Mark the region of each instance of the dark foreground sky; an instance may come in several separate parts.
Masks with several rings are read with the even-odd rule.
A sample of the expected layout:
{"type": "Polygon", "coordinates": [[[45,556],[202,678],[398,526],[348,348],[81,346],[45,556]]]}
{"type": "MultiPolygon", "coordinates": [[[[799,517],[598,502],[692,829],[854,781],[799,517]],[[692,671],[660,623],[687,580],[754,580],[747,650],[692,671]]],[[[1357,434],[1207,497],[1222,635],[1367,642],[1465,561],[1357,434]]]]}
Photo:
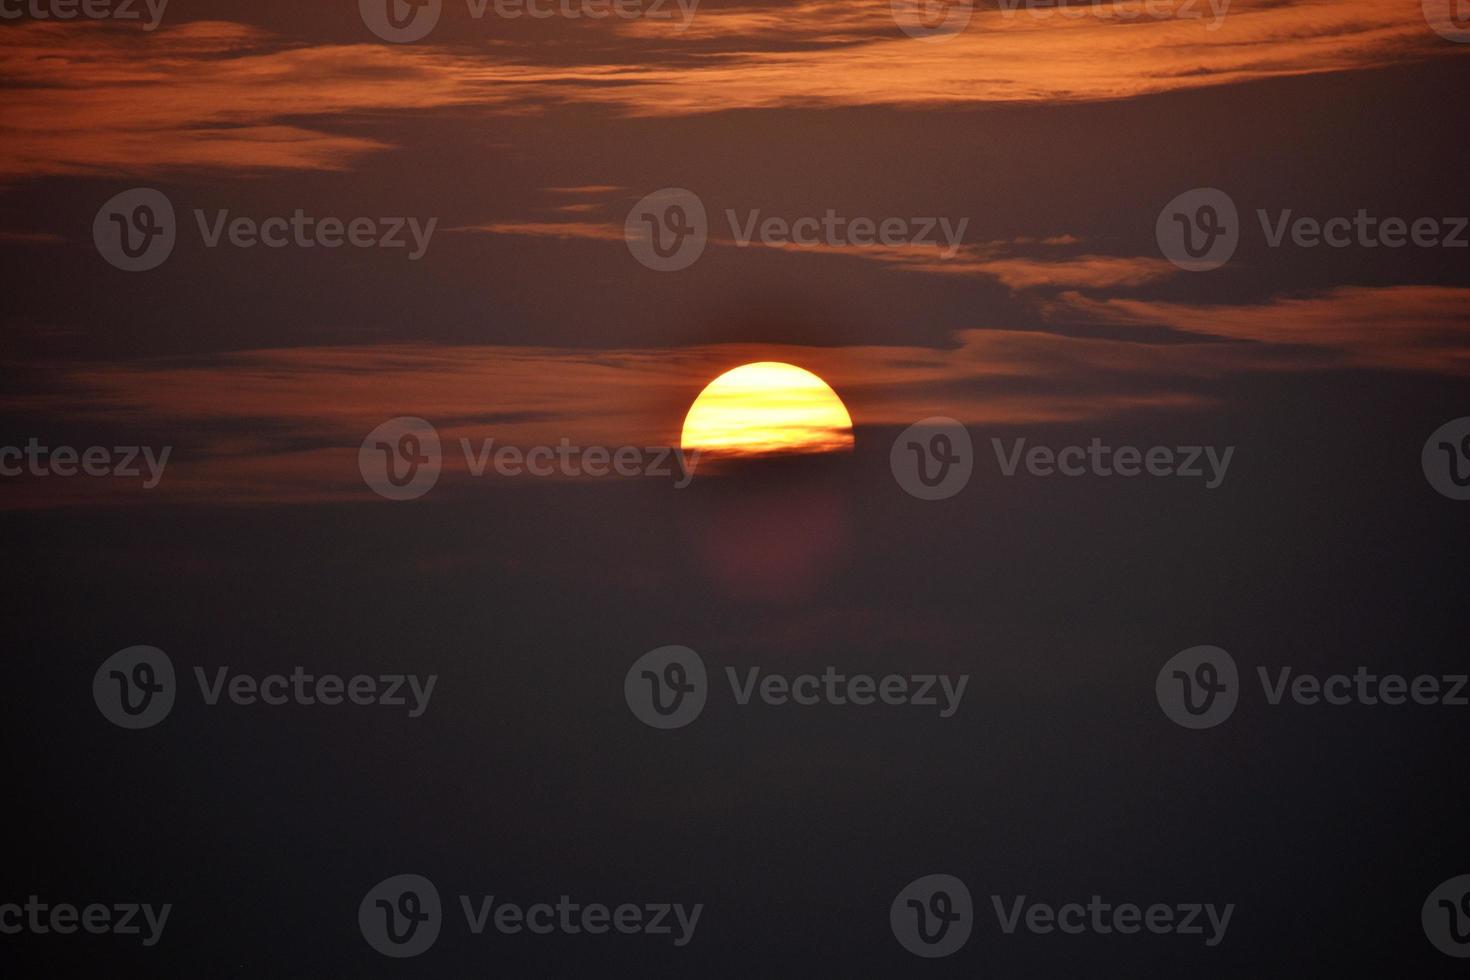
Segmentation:
{"type": "Polygon", "coordinates": [[[1271,703],[1256,673],[1464,675],[1468,442],[1470,393],[1470,196],[1464,182],[1468,33],[1414,4],[1368,1],[1175,7],[976,8],[946,36],[883,3],[701,4],[683,31],[675,18],[478,17],[449,0],[425,37],[395,44],[371,31],[372,5],[173,1],[158,23],[23,16],[0,23],[0,249],[5,271],[0,404],[0,491],[13,671],[0,696],[12,772],[10,852],[0,879],[0,966],[16,975],[259,976],[1054,976],[1455,975],[1470,945],[1430,934],[1470,920],[1430,894],[1469,870],[1460,786],[1467,706],[1271,703]],[[723,369],[764,359],[796,363],[827,379],[852,414],[855,453],[712,468],[681,489],[664,477],[474,476],[458,445],[668,447],[695,395],[723,369]],[[959,707],[737,704],[724,671],[969,676],[959,707]],[[702,904],[688,944],[666,935],[471,934],[459,903],[702,904]],[[992,904],[1086,902],[1234,906],[1224,936],[1005,933],[992,904]],[[236,674],[437,675],[428,706],[207,703],[194,677],[236,674]],[[992,445],[1234,448],[1223,479],[1005,473],[992,445]],[[708,704],[688,727],[656,731],[629,710],[624,679],[639,656],[673,643],[695,650],[708,670],[708,704]],[[380,881],[408,873],[432,880],[444,905],[437,942],[412,959],[381,956],[359,927],[359,906],[380,881]],[[908,883],[935,873],[960,878],[974,902],[970,940],[945,958],[916,958],[894,933],[889,908],[908,883]],[[127,731],[100,712],[92,682],[110,655],[141,644],[165,651],[176,673],[173,709],[156,726],[127,731]],[[1233,714],[1197,731],[1171,721],[1155,685],[1171,656],[1203,644],[1227,651],[1238,671],[1233,714]],[[421,417],[443,443],[437,483],[412,501],[376,494],[358,451],[378,425],[421,417]],[[974,474],[952,497],[922,500],[889,453],[908,425],[949,417],[971,435],[974,474]],[[160,938],[5,931],[31,895],[46,903],[172,905],[160,938]],[[685,188],[707,212],[703,254],[679,270],[624,230],[666,188],[685,188]],[[16,462],[30,442],[46,447],[170,450],[159,477],[41,475],[16,462]],[[232,244],[229,220],[287,228],[297,212],[381,239],[401,217],[403,247],[232,244]],[[737,240],[763,218],[825,218],[898,219],[908,237],[874,244],[824,230],[808,246],[737,240]],[[129,258],[116,234],[164,222],[171,208],[173,251],[129,258]],[[1185,227],[1225,250],[1191,256],[1174,235],[1185,227]],[[1303,216],[1346,237],[1318,244],[1303,216]]]}

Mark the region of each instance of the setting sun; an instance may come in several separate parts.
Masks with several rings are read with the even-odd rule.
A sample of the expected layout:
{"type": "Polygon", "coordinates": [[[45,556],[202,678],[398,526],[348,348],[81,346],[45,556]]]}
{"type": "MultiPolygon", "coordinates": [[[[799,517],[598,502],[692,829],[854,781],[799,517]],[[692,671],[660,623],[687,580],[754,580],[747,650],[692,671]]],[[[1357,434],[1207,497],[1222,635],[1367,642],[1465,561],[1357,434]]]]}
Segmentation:
{"type": "Polygon", "coordinates": [[[681,439],[682,448],[713,454],[748,456],[772,454],[802,454],[852,451],[854,443],[851,418],[844,404],[832,388],[817,375],[788,363],[768,361],[746,364],[722,374],[707,385],[692,404],[684,422],[681,439]]]}

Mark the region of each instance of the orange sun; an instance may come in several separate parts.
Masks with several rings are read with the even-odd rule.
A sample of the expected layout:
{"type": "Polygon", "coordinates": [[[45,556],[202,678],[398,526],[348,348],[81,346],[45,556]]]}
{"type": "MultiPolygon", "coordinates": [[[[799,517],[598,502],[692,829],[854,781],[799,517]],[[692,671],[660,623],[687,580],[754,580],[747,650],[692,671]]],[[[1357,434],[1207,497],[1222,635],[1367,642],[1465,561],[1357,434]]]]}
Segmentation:
{"type": "Polygon", "coordinates": [[[684,421],[680,444],[685,451],[697,450],[705,454],[737,456],[850,452],[854,444],[851,417],[835,391],[817,375],[790,364],[765,360],[736,367],[711,381],[693,402],[684,421]]]}

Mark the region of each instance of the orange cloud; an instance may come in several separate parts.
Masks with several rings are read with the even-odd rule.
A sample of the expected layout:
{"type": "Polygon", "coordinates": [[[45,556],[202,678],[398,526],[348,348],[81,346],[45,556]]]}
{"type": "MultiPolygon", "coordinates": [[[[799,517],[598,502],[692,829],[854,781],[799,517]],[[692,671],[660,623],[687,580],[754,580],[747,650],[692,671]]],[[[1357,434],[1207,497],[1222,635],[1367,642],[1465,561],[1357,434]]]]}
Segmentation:
{"type": "MultiPolygon", "coordinates": [[[[964,31],[936,43],[917,42],[896,31],[887,2],[854,4],[809,0],[787,7],[702,10],[680,38],[704,58],[689,65],[655,69],[632,67],[568,72],[567,81],[619,81],[617,89],[578,90],[572,98],[611,102],[637,115],[672,115],[735,108],[841,105],[950,106],[986,103],[1100,101],[1286,76],[1381,67],[1408,59],[1452,54],[1452,46],[1433,44],[1417,5],[1378,0],[1310,0],[1286,4],[1263,0],[1235,0],[1217,21],[1204,0],[1189,6],[1199,17],[1154,19],[1137,15],[1138,0],[1071,5],[1071,16],[1054,9],[1030,12],[1022,5],[975,11],[964,31]],[[728,47],[708,47],[712,41],[728,41],[728,47]]],[[[622,29],[638,36],[656,36],[657,24],[632,22],[622,29]]]]}
{"type": "Polygon", "coordinates": [[[1326,355],[1315,360],[1322,367],[1368,367],[1416,371],[1459,377],[1470,376],[1470,325],[1465,316],[1470,289],[1438,286],[1400,286],[1392,287],[1342,287],[1311,296],[1273,299],[1265,303],[1237,306],[1215,306],[1130,299],[1094,299],[1073,293],[1062,296],[1057,307],[1075,313],[1079,312],[1111,324],[1165,326],[1186,333],[1266,344],[1318,349],[1326,355]]]}
{"type": "Polygon", "coordinates": [[[338,116],[366,110],[421,109],[470,100],[444,58],[424,52],[401,52],[373,46],[303,46],[290,44],[265,31],[234,23],[196,22],[147,34],[119,30],[100,22],[33,22],[0,30],[0,78],[10,95],[0,107],[0,127],[7,135],[0,147],[0,178],[41,174],[143,173],[184,168],[333,170],[345,168],[357,155],[387,148],[385,143],[284,123],[289,118],[338,116]]]}
{"type": "Polygon", "coordinates": [[[476,225],[452,227],[445,231],[465,233],[478,233],[571,240],[576,239],[606,241],[621,241],[625,233],[621,227],[603,223],[567,221],[545,222],[522,221],[518,222],[494,222],[476,225]]]}
{"type": "Polygon", "coordinates": [[[977,9],[966,31],[936,44],[912,40],[893,25],[887,0],[851,4],[806,0],[789,7],[703,9],[682,35],[655,21],[610,24],[628,48],[625,61],[608,62],[606,41],[581,33],[554,48],[555,62],[534,42],[497,41],[478,46],[300,44],[240,23],[192,22],[146,34],[96,22],[32,22],[0,30],[0,80],[11,94],[0,107],[0,178],[42,174],[143,174],[178,168],[343,170],[362,154],[387,149],[382,141],[330,132],[330,120],[366,112],[403,112],[454,107],[504,113],[538,111],[559,104],[593,104],[636,116],[669,116],[747,108],[881,105],[938,108],[981,104],[1108,100],[1295,75],[1368,69],[1415,59],[1466,53],[1454,45],[1436,44],[1415,4],[1375,0],[1235,0],[1217,31],[1199,19],[1129,19],[1109,13],[1112,0],[1077,18],[977,9]]]}
{"type": "Polygon", "coordinates": [[[950,349],[903,346],[813,347],[759,344],[609,351],[549,348],[390,346],[299,348],[212,356],[184,366],[168,361],[74,367],[59,373],[48,391],[0,397],[0,408],[17,417],[64,421],[71,432],[95,426],[136,432],[138,441],[176,446],[165,481],[146,495],[128,494],[114,480],[7,480],[0,483],[0,509],[161,499],[241,504],[373,499],[357,471],[357,448],[365,434],[387,418],[414,414],[435,424],[445,447],[445,483],[467,480],[459,440],[515,445],[662,446],[676,444],[686,409],[709,380],[742,363],[774,359],[812,370],[838,391],[858,429],[901,425],[938,413],[981,426],[1102,419],[1143,411],[1189,411],[1211,405],[1200,382],[1246,373],[1358,368],[1406,370],[1460,377],[1470,375],[1470,330],[1463,318],[1470,289],[1411,286],[1382,288],[1357,287],[1245,306],[1207,306],[1134,300],[1098,300],[1067,292],[1057,301],[1069,314],[1086,313],[1115,326],[1169,326],[1188,335],[1164,342],[1003,330],[962,330],[950,349]]]}
{"type": "MultiPolygon", "coordinates": [[[[1082,255],[1059,257],[1026,257],[1015,254],[1020,247],[1066,247],[1081,244],[1077,238],[1063,234],[1038,241],[1030,238],[961,245],[947,258],[948,243],[891,245],[763,243],[755,239],[743,247],[731,238],[710,237],[710,244],[729,247],[770,248],[797,254],[841,256],[885,264],[904,271],[951,276],[988,276],[1015,290],[1039,288],[1068,288],[1097,289],[1141,286],[1178,274],[1179,269],[1163,259],[1141,256],[1082,255]]],[[[625,237],[621,225],[571,221],[549,222],[515,222],[494,222],[453,228],[449,231],[573,240],[620,241],[625,237]]]]}

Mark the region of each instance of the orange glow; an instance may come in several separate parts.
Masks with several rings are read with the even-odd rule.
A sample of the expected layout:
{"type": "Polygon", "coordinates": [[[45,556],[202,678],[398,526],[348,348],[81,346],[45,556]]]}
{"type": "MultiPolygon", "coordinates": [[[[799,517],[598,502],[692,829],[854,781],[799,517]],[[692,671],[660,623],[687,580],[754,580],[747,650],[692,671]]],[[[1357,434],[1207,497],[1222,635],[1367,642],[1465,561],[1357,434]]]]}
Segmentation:
{"type": "Polygon", "coordinates": [[[718,376],[697,396],[684,421],[681,439],[683,449],[723,455],[751,456],[769,454],[847,452],[853,449],[852,421],[844,405],[833,389],[817,375],[789,363],[766,361],[743,365],[718,376]]]}

